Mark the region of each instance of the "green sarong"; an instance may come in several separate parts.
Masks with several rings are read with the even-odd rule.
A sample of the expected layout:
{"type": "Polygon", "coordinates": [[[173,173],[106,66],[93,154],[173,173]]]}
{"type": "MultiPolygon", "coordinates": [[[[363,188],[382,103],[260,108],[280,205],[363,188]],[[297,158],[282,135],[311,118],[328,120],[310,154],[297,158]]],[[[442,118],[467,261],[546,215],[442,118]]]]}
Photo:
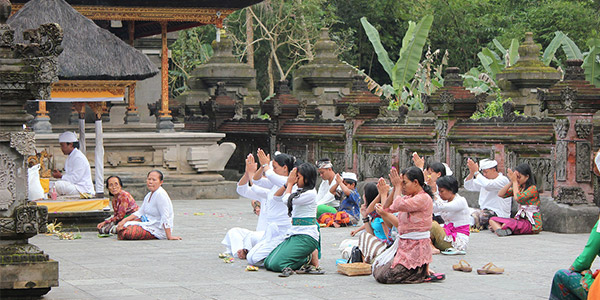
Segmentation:
{"type": "Polygon", "coordinates": [[[331,213],[335,214],[337,213],[337,209],[328,205],[324,204],[317,206],[317,221],[323,213],[331,213]]]}
{"type": "Polygon", "coordinates": [[[275,248],[267,257],[264,262],[265,268],[270,271],[281,272],[284,268],[288,267],[294,270],[298,270],[304,265],[309,262],[310,257],[313,251],[318,248],[319,242],[310,236],[303,234],[290,236],[286,239],[275,248]]]}

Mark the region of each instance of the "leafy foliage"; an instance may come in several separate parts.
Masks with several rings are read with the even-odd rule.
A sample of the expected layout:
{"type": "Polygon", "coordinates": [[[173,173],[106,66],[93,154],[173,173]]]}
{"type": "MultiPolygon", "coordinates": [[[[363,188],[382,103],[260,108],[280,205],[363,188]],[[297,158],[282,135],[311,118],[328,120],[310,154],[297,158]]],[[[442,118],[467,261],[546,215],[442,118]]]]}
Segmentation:
{"type": "MultiPolygon", "coordinates": [[[[487,104],[483,113],[479,112],[475,112],[470,118],[476,120],[483,118],[502,116],[504,111],[503,108],[503,104],[511,100],[511,98],[502,98],[498,92],[496,99],[488,103],[487,104]]],[[[516,115],[520,115],[521,113],[517,111],[513,111],[516,115]]]]}
{"type": "Polygon", "coordinates": [[[213,54],[213,50],[210,43],[215,35],[215,31],[214,27],[208,26],[204,26],[178,32],[179,36],[175,43],[170,46],[171,54],[171,60],[172,66],[169,71],[169,87],[171,95],[175,97],[189,89],[187,82],[192,71],[199,65],[208,61],[213,54]]]}

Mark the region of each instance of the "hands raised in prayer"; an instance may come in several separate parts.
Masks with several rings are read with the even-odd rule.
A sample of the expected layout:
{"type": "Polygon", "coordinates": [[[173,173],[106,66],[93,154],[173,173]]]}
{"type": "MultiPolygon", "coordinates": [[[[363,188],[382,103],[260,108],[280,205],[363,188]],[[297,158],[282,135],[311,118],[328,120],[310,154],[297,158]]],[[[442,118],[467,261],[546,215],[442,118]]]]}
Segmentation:
{"type": "Polygon", "coordinates": [[[378,182],[377,183],[377,188],[380,195],[388,195],[389,191],[391,187],[386,182],[384,178],[379,178],[378,182]]]}
{"type": "Polygon", "coordinates": [[[254,157],[252,154],[248,154],[248,155],[245,161],[246,165],[245,168],[245,172],[251,177],[256,173],[257,169],[257,165],[255,161],[254,157]]]}
{"type": "Polygon", "coordinates": [[[338,185],[342,185],[343,181],[343,179],[339,173],[338,172],[335,176],[335,178],[334,178],[336,182],[338,185]]]}
{"type": "Polygon", "coordinates": [[[417,152],[413,152],[412,157],[413,162],[415,166],[423,170],[425,163],[424,157],[420,157],[417,152]]]}
{"type": "Polygon", "coordinates": [[[399,175],[398,170],[394,167],[392,167],[389,174],[390,180],[391,183],[393,187],[400,190],[403,184],[402,175],[399,175]]]}
{"type": "Polygon", "coordinates": [[[262,149],[259,148],[257,151],[257,155],[259,160],[260,165],[263,167],[268,167],[271,160],[270,159],[270,155],[265,153],[262,149]]]}
{"type": "Polygon", "coordinates": [[[479,170],[479,165],[469,158],[467,161],[467,166],[471,174],[473,174],[479,170]]]}
{"type": "Polygon", "coordinates": [[[297,183],[298,179],[297,174],[297,168],[293,168],[289,175],[287,179],[287,186],[290,187],[297,183]]]}

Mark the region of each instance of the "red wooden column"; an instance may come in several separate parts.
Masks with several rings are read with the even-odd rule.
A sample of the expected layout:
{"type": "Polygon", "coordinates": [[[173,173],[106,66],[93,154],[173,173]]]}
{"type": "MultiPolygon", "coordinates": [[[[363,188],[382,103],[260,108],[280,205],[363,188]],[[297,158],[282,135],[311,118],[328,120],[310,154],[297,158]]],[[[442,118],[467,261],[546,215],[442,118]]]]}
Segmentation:
{"type": "Polygon", "coordinates": [[[172,122],[172,118],[170,114],[169,105],[168,77],[168,58],[167,35],[167,23],[168,22],[164,21],[160,23],[161,25],[161,38],[162,42],[161,65],[161,102],[160,109],[158,113],[158,119],[157,128],[159,132],[170,132],[174,131],[174,126],[172,122]]]}

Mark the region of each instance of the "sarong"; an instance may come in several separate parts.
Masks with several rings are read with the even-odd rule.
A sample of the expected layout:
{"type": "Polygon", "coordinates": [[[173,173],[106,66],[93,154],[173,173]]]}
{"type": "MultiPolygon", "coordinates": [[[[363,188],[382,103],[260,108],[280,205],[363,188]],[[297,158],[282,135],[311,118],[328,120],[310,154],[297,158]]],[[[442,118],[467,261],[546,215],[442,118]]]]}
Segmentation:
{"type": "Polygon", "coordinates": [[[148,240],[155,239],[157,238],[148,231],[144,230],[141,226],[137,225],[132,225],[125,227],[123,231],[118,232],[118,239],[121,240],[148,240]]]}
{"type": "Polygon", "coordinates": [[[363,261],[366,263],[371,263],[375,258],[386,250],[387,244],[379,239],[375,236],[367,232],[362,232],[359,236],[358,246],[361,251],[363,255],[363,261]]]}
{"type": "Polygon", "coordinates": [[[529,220],[525,219],[504,218],[498,217],[493,217],[489,220],[495,221],[501,224],[503,229],[510,229],[512,232],[512,234],[533,234],[532,225],[529,220]]]}
{"type": "Polygon", "coordinates": [[[436,221],[432,221],[432,226],[430,230],[430,238],[434,246],[441,251],[443,251],[447,249],[452,247],[452,243],[445,240],[446,234],[445,229],[439,225],[436,221]]]}
{"type": "Polygon", "coordinates": [[[550,300],[556,300],[571,299],[575,300],[582,299],[587,299],[588,291],[583,287],[581,282],[583,276],[578,272],[571,271],[566,269],[561,269],[556,272],[554,276],[551,288],[550,300]]]}
{"type": "Polygon", "coordinates": [[[265,268],[270,271],[281,272],[284,268],[288,267],[293,270],[297,270],[301,267],[309,262],[312,252],[318,248],[319,242],[310,236],[302,234],[290,236],[286,239],[275,248],[267,257],[264,262],[265,268]]]}
{"type": "Polygon", "coordinates": [[[413,269],[408,269],[401,264],[399,264],[392,268],[391,267],[393,260],[390,260],[389,262],[383,265],[376,267],[373,271],[373,275],[377,282],[382,283],[388,284],[397,283],[422,283],[428,274],[428,264],[424,264],[413,269]]]}

